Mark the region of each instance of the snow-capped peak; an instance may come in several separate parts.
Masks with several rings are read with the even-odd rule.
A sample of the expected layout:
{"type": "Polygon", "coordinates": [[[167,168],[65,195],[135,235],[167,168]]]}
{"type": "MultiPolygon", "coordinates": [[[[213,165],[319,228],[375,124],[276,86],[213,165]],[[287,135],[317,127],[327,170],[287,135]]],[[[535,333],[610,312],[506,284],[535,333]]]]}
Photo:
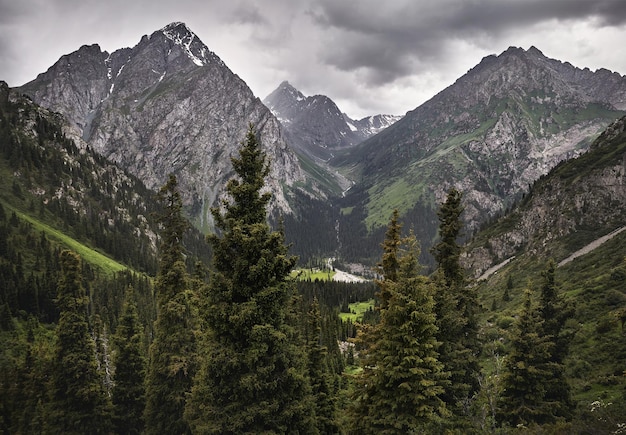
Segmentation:
{"type": "Polygon", "coordinates": [[[210,53],[208,49],[197,36],[196,34],[189,29],[185,23],[179,22],[173,22],[162,28],[161,31],[166,37],[176,44],[181,46],[191,60],[198,66],[204,66],[210,61],[209,57],[210,53]]]}

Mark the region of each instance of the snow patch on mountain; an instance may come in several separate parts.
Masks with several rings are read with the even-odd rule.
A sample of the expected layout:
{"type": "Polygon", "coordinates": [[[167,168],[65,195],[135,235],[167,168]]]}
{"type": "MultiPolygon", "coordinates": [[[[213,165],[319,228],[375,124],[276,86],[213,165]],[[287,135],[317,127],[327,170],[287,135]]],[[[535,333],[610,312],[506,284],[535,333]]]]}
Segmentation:
{"type": "Polygon", "coordinates": [[[198,66],[205,66],[209,61],[206,54],[209,52],[208,48],[201,43],[194,32],[191,31],[184,23],[178,22],[174,22],[161,29],[161,30],[166,37],[176,44],[181,46],[189,58],[198,66]]]}

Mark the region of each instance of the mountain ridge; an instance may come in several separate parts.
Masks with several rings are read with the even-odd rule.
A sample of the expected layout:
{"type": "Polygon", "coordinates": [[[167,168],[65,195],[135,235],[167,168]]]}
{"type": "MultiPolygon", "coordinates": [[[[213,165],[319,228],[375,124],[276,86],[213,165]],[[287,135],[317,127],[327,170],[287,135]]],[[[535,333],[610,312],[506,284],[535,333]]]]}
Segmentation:
{"type": "Polygon", "coordinates": [[[534,181],[560,162],[586,151],[595,136],[626,108],[626,77],[602,69],[595,72],[545,57],[538,49],[511,48],[498,55],[487,56],[450,86],[391,125],[362,141],[355,134],[372,134],[376,119],[368,117],[357,121],[349,119],[330,98],[322,95],[307,97],[285,81],[265,101],[276,113],[276,117],[233,71],[211,52],[184,23],[174,22],[148,35],[144,35],[136,46],[105,53],[97,45],[85,46],[61,59],[47,71],[19,89],[44,106],[66,114],[77,138],[142,179],[152,190],[161,185],[169,172],[177,174],[187,210],[199,229],[212,229],[211,207],[218,205],[225,183],[233,173],[228,157],[233,155],[250,122],[254,123],[272,165],[267,187],[273,194],[273,214],[299,214],[293,208],[299,194],[342,212],[337,221],[329,210],[327,226],[337,233],[339,254],[353,262],[353,253],[368,251],[355,248],[365,238],[373,248],[393,209],[397,207],[409,226],[419,226],[419,239],[428,246],[436,236],[436,209],[451,186],[464,192],[467,228],[470,233],[517,201],[534,181]]]}
{"type": "MultiPolygon", "coordinates": [[[[364,216],[363,222],[370,235],[385,225],[391,209],[398,208],[402,215],[413,214],[416,208],[421,210],[421,221],[433,221],[436,207],[444,200],[447,190],[453,187],[464,193],[466,224],[470,234],[483,223],[516,202],[533,182],[561,161],[574,157],[587,149],[595,137],[611,122],[625,113],[621,108],[626,100],[626,77],[603,70],[594,73],[545,57],[537,48],[527,50],[511,48],[497,56],[488,56],[454,83],[417,108],[409,112],[398,122],[355,147],[338,154],[328,163],[357,182],[355,188],[348,191],[343,207],[353,210],[356,206],[364,216]],[[610,74],[611,82],[605,82],[605,74],[610,74]],[[606,89],[598,92],[605,83],[606,89]]],[[[421,240],[428,245],[436,235],[436,226],[430,225],[421,240]]]]}
{"type": "Polygon", "coordinates": [[[279,122],[243,82],[182,23],[174,22],[148,35],[144,35],[135,47],[117,50],[110,54],[101,51],[98,45],[84,46],[77,51],[64,56],[47,71],[18,89],[43,106],[65,114],[76,131],[75,136],[83,138],[89,146],[137,175],[152,189],[160,188],[169,172],[178,176],[185,203],[196,224],[201,228],[212,228],[212,218],[209,209],[218,204],[224,185],[233,173],[228,156],[234,155],[250,124],[254,124],[264,149],[273,163],[267,185],[273,194],[272,210],[281,213],[293,213],[288,199],[293,193],[323,195],[309,176],[302,169],[296,156],[286,143],[279,122]]]}

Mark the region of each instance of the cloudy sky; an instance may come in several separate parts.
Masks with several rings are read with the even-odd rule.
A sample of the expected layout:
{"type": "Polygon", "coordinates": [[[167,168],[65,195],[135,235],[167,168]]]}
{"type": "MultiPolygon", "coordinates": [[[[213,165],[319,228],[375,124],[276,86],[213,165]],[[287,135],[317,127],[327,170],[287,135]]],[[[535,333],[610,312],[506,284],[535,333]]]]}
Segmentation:
{"type": "Polygon", "coordinates": [[[0,79],[15,87],[32,80],[61,57],[78,49],[81,45],[97,43],[107,52],[136,45],[143,34],[149,34],[174,21],[183,21],[237,74],[244,80],[258,97],[264,98],[285,79],[306,95],[323,94],[332,98],[340,108],[354,118],[379,113],[402,114],[418,106],[452,83],[487,55],[500,53],[512,45],[527,49],[534,44],[547,56],[594,70],[603,67],[626,75],[626,0],[239,0],[0,0],[0,79]]]}

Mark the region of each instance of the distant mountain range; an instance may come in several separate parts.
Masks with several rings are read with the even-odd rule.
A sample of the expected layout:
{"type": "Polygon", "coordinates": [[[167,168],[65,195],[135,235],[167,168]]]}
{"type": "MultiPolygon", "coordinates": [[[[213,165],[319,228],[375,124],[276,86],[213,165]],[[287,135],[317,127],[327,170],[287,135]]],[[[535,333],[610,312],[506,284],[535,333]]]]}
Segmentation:
{"type": "Polygon", "coordinates": [[[354,120],[341,111],[329,97],[322,95],[318,95],[306,97],[289,83],[285,81],[262,101],[274,113],[283,126],[287,133],[288,141],[296,150],[316,159],[327,160],[333,157],[336,150],[349,148],[360,143],[383,130],[399,120],[402,116],[386,115],[374,115],[358,120],[354,120]]]}
{"type": "Polygon", "coordinates": [[[401,118],[378,115],[354,121],[345,115],[330,98],[322,95],[307,97],[285,81],[261,103],[240,78],[210,51],[184,23],[173,23],[141,39],[137,46],[106,53],[96,45],[86,46],[63,57],[47,71],[19,89],[40,105],[63,114],[68,120],[67,134],[77,140],[79,147],[89,147],[133,173],[153,190],[163,184],[168,173],[177,174],[188,211],[196,226],[206,231],[212,228],[210,208],[216,204],[232,171],[229,157],[236,152],[250,122],[255,125],[273,168],[267,183],[273,193],[272,214],[290,216],[287,227],[326,228],[325,245],[305,248],[320,255],[336,254],[348,261],[374,262],[384,229],[393,209],[397,208],[407,228],[414,228],[426,249],[436,237],[436,210],[451,186],[463,191],[468,233],[500,214],[519,200],[533,183],[560,162],[584,153],[602,130],[626,112],[626,77],[606,70],[591,71],[545,57],[538,49],[511,48],[499,55],[488,56],[449,87],[401,118]],[[333,248],[327,244],[331,237],[337,243],[333,248]]]}

